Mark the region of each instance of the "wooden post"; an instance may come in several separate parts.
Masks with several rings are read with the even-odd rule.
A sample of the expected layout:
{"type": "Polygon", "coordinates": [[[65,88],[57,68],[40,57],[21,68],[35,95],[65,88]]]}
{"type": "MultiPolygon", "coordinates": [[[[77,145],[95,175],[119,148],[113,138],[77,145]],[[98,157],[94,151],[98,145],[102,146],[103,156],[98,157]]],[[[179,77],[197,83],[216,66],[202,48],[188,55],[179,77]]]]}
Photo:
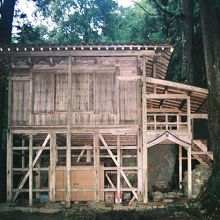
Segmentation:
{"type": "Polygon", "coordinates": [[[95,181],[96,179],[95,190],[95,201],[98,202],[100,201],[100,172],[99,170],[100,166],[100,162],[99,153],[100,155],[99,148],[99,134],[98,132],[94,132],[93,137],[93,143],[94,141],[93,145],[94,149],[93,151],[94,163],[95,181]]]}
{"type": "MultiPolygon", "coordinates": [[[[156,58],[154,58],[153,65],[153,75],[152,73],[154,79],[156,76],[156,58]]],[[[157,85],[153,84],[153,89],[154,87],[153,92],[155,95],[156,93],[156,86],[157,85]]]]}
{"type": "Polygon", "coordinates": [[[183,146],[179,145],[179,189],[182,189],[182,147],[183,146]]]}
{"type": "Polygon", "coordinates": [[[143,202],[146,203],[148,202],[148,167],[147,169],[148,164],[147,157],[148,159],[147,152],[147,108],[146,89],[146,58],[147,57],[143,56],[143,70],[142,83],[143,81],[142,90],[142,128],[143,146],[143,202]]]}
{"type": "Polygon", "coordinates": [[[188,96],[187,99],[187,118],[188,130],[191,134],[192,131],[191,126],[191,109],[190,96],[188,96]]]}
{"type": "Polygon", "coordinates": [[[141,200],[141,196],[143,191],[143,178],[142,173],[143,169],[142,171],[143,165],[143,160],[142,143],[142,134],[141,130],[138,130],[138,138],[137,155],[138,171],[137,170],[138,174],[137,172],[138,180],[138,199],[141,200]]]}
{"type": "MultiPolygon", "coordinates": [[[[116,79],[116,117],[117,117],[116,121],[117,119],[116,123],[119,124],[120,124],[120,83],[118,79],[116,79]]],[[[116,68],[116,76],[119,76],[120,74],[120,69],[118,65],[116,68]]]]}
{"type": "Polygon", "coordinates": [[[50,174],[49,183],[49,193],[50,201],[55,201],[55,197],[56,189],[55,190],[56,183],[55,185],[56,177],[56,135],[54,131],[51,131],[50,134],[51,139],[50,140],[50,171],[49,169],[50,174]]]}
{"type": "Polygon", "coordinates": [[[10,202],[12,201],[13,195],[13,136],[11,130],[8,131],[7,144],[7,201],[10,202]]]}
{"type": "Polygon", "coordinates": [[[67,141],[66,160],[66,180],[67,184],[66,199],[66,206],[69,207],[70,207],[71,203],[71,124],[72,116],[71,118],[72,108],[72,58],[73,57],[69,56],[68,61],[68,76],[67,91],[70,91],[68,92],[67,103],[68,103],[67,110],[67,141]]]}
{"type": "MultiPolygon", "coordinates": [[[[25,150],[22,150],[22,168],[25,168],[25,150]]],[[[25,141],[26,140],[22,139],[22,147],[25,147],[25,141]]]]}
{"type": "Polygon", "coordinates": [[[191,162],[192,160],[191,147],[189,147],[187,153],[187,158],[188,166],[187,164],[188,172],[188,198],[191,198],[192,194],[192,167],[191,162]]]}
{"type": "MultiPolygon", "coordinates": [[[[37,170],[36,173],[35,177],[35,181],[36,189],[40,189],[41,185],[41,175],[40,170],[37,170]]],[[[40,159],[41,158],[39,158],[36,164],[36,168],[40,168],[40,162],[41,164],[40,159]]],[[[36,198],[39,199],[40,197],[40,192],[36,192],[36,198]]]]}
{"type": "Polygon", "coordinates": [[[91,163],[91,159],[92,159],[91,155],[91,151],[92,150],[88,149],[86,151],[86,161],[87,163],[91,163]]]}
{"type": "Polygon", "coordinates": [[[120,174],[121,170],[120,172],[121,166],[121,156],[120,141],[120,135],[117,135],[117,159],[119,166],[117,168],[117,190],[116,203],[120,204],[121,202],[121,190],[120,192],[121,186],[121,176],[120,174]]]}
{"type": "Polygon", "coordinates": [[[33,75],[31,71],[30,73],[31,78],[30,81],[30,87],[29,102],[29,125],[32,125],[33,119],[32,111],[33,109],[33,75]]]}
{"type": "Polygon", "coordinates": [[[33,135],[29,135],[29,206],[32,206],[33,204],[33,135]]]}

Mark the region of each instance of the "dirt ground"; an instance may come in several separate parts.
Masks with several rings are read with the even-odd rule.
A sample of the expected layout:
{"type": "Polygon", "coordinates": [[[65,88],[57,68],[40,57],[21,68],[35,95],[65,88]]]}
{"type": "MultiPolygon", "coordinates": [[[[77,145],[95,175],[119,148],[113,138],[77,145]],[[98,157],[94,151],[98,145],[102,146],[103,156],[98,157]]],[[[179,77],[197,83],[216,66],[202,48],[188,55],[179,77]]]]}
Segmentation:
{"type": "Polygon", "coordinates": [[[182,210],[174,211],[163,210],[143,211],[111,211],[103,212],[83,209],[83,210],[79,209],[79,210],[64,211],[56,213],[50,214],[35,212],[26,212],[16,211],[4,212],[0,212],[0,220],[63,220],[119,220],[173,220],[194,220],[205,219],[199,213],[194,211],[191,213],[182,210]]]}

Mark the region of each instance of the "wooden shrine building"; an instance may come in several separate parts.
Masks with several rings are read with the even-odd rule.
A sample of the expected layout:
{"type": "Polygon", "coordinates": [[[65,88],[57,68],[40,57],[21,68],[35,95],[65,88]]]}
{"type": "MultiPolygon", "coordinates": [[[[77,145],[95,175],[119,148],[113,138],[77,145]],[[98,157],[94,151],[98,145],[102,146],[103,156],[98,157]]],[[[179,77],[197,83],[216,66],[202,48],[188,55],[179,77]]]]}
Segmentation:
{"type": "Polygon", "coordinates": [[[65,201],[68,207],[72,201],[104,201],[106,192],[114,192],[115,203],[121,203],[123,193],[130,192],[132,196],[130,202],[136,200],[148,203],[148,149],[159,144],[177,144],[179,151],[179,182],[181,187],[183,175],[182,161],[187,159],[188,181],[188,197],[192,194],[192,158],[202,163],[210,163],[212,155],[207,149],[204,140],[194,138],[193,129],[193,123],[195,119],[207,119],[207,99],[208,91],[205,89],[169,81],[165,77],[173,47],[165,45],[116,45],[112,46],[64,46],[22,47],[0,48],[0,59],[10,63],[9,73],[8,110],[7,180],[7,201],[15,201],[20,198],[28,199],[30,205],[43,194],[48,194],[50,201],[65,201]],[[182,151],[188,152],[184,157],[182,151]]]}

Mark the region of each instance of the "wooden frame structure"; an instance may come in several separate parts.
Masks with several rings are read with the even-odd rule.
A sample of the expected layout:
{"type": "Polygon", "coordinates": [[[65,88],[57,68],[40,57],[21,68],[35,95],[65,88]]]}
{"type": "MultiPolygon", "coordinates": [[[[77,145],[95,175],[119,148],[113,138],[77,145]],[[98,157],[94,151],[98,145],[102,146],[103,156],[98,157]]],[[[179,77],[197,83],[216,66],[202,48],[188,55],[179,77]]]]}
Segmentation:
{"type": "Polygon", "coordinates": [[[182,188],[182,160],[187,159],[188,179],[188,194],[190,198],[192,191],[192,158],[202,163],[210,163],[212,156],[202,140],[193,140],[192,121],[197,118],[207,119],[206,99],[208,93],[206,89],[164,80],[173,48],[168,45],[113,45],[111,46],[61,46],[0,48],[0,58],[10,63],[11,69],[9,80],[9,125],[7,155],[7,201],[13,201],[28,193],[29,204],[33,205],[33,199],[37,199],[41,193],[48,193],[50,201],[57,201],[57,196],[65,194],[66,205],[69,207],[74,199],[73,192],[86,193],[93,195],[87,199],[98,202],[104,200],[103,192],[115,192],[115,203],[121,203],[123,192],[132,192],[130,203],[136,200],[148,203],[148,148],[160,144],[179,144],[179,184],[182,188]],[[94,177],[93,187],[84,187],[73,184],[72,172],[78,170],[91,172],[94,177]],[[62,170],[63,169],[66,188],[58,187],[57,173],[62,170]],[[183,157],[183,148],[187,149],[187,158],[183,157]]]}

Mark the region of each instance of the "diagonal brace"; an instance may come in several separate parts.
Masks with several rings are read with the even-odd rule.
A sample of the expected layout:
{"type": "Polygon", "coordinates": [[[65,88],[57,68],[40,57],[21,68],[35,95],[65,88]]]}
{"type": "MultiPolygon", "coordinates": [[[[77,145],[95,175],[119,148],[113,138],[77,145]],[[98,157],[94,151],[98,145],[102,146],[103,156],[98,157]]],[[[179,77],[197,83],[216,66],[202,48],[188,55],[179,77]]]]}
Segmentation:
{"type": "MultiPolygon", "coordinates": [[[[113,154],[111,150],[105,141],[102,135],[99,134],[99,137],[102,142],[104,145],[109,154],[116,165],[117,167],[121,167],[120,166],[117,160],[113,154]]],[[[123,170],[120,169],[120,172],[121,174],[128,186],[131,190],[135,198],[138,200],[138,198],[137,194],[134,189],[131,188],[133,188],[130,182],[125,174],[123,170]]]]}
{"type": "MultiPolygon", "coordinates": [[[[33,168],[36,164],[42,152],[46,146],[47,143],[50,138],[50,134],[48,134],[43,143],[40,150],[38,152],[35,157],[34,161],[33,162],[33,166],[32,166],[33,168]]],[[[15,195],[13,199],[13,203],[15,201],[18,196],[20,192],[19,190],[22,189],[24,185],[30,174],[30,169],[29,169],[23,178],[18,187],[18,190],[15,195]]]]}

